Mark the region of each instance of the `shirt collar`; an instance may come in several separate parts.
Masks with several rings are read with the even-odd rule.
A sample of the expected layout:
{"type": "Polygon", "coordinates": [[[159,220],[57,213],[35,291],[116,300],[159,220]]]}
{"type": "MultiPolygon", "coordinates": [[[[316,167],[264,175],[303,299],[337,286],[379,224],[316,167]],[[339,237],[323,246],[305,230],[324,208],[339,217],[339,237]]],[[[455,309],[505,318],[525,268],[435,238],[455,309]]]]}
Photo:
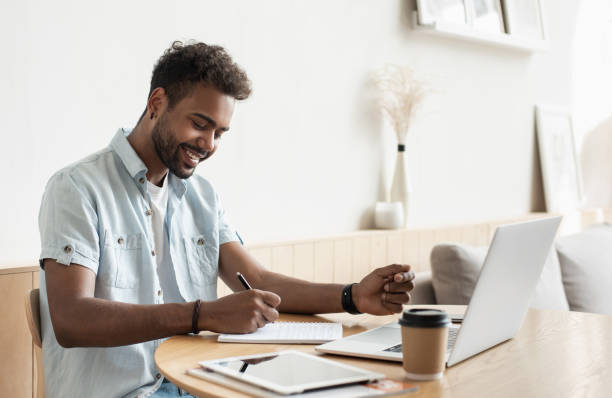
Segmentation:
{"type": "Polygon", "coordinates": [[[131,133],[132,129],[128,129],[120,128],[112,139],[110,146],[117,154],[123,163],[131,177],[137,179],[145,175],[148,170],[146,166],[127,140],[127,136],[131,133]]]}
{"type": "Polygon", "coordinates": [[[177,177],[172,173],[169,172],[168,176],[170,187],[175,190],[176,193],[178,198],[180,198],[185,194],[187,187],[187,183],[185,179],[181,179],[177,177]]]}
{"type": "MultiPolygon", "coordinates": [[[[110,146],[117,154],[123,163],[131,177],[136,180],[140,180],[142,178],[146,178],[146,174],[148,170],[146,166],[126,138],[132,131],[132,129],[120,128],[112,139],[110,146]]],[[[175,176],[172,172],[168,173],[169,184],[175,191],[179,198],[183,196],[186,190],[187,185],[186,181],[175,176]]]]}

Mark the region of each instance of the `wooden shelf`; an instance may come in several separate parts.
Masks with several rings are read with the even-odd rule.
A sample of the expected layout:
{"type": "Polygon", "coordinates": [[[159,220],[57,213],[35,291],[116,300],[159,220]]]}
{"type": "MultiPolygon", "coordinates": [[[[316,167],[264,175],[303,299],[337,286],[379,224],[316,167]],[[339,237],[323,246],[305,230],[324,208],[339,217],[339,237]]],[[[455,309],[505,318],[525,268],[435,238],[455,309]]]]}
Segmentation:
{"type": "Polygon", "coordinates": [[[437,22],[430,24],[421,24],[418,19],[417,11],[413,11],[412,16],[413,28],[416,32],[438,36],[446,37],[506,48],[530,53],[544,51],[548,50],[548,43],[544,40],[529,40],[504,33],[495,33],[480,31],[476,30],[469,26],[456,25],[441,22],[437,22]]]}
{"type": "Polygon", "coordinates": [[[28,263],[24,262],[25,263],[4,264],[0,264],[0,275],[9,274],[28,272],[32,272],[39,271],[40,268],[36,261],[33,261],[28,263]]]}

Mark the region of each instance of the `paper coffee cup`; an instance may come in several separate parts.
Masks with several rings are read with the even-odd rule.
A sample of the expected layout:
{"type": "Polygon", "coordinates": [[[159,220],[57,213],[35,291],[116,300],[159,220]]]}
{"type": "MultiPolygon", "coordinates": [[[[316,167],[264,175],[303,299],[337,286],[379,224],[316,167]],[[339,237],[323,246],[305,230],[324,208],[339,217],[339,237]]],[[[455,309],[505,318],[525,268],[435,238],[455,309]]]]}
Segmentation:
{"type": "Polygon", "coordinates": [[[434,380],[442,377],[445,366],[446,351],[450,321],[448,314],[444,311],[433,309],[411,309],[404,312],[399,321],[401,326],[403,361],[403,366],[407,377],[413,380],[434,380]]]}

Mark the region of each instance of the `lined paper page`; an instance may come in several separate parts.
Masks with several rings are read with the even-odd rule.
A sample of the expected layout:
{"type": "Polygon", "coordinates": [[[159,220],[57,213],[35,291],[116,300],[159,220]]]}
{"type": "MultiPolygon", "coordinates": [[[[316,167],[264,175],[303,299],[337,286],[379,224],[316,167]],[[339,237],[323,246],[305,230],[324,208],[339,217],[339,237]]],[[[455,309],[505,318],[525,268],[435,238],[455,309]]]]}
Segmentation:
{"type": "Polygon", "coordinates": [[[221,342],[250,343],[271,343],[294,344],[319,344],[342,338],[342,323],[286,322],[274,322],[266,325],[253,333],[247,334],[220,334],[217,341],[221,342]]]}

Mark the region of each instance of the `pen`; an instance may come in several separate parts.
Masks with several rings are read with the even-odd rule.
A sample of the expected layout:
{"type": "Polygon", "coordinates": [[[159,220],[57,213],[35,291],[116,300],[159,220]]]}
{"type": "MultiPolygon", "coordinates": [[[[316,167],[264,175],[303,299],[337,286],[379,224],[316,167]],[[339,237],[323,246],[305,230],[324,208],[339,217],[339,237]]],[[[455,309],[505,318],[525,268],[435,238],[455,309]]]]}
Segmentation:
{"type": "Polygon", "coordinates": [[[240,272],[237,272],[237,277],[246,290],[250,290],[252,289],[250,285],[245,278],[240,272]]]}

